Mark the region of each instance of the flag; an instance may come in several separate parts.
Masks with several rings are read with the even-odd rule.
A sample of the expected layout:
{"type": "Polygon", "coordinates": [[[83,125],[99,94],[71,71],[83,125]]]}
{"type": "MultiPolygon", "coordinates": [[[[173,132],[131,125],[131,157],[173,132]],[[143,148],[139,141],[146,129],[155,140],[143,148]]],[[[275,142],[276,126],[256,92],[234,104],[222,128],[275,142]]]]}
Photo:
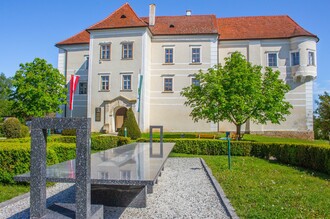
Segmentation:
{"type": "Polygon", "coordinates": [[[137,96],[136,111],[139,112],[140,112],[140,107],[141,91],[142,87],[143,75],[139,74],[138,77],[138,87],[137,96]]]}
{"type": "Polygon", "coordinates": [[[70,85],[70,98],[69,109],[72,110],[73,110],[73,105],[74,93],[76,89],[79,79],[80,76],[72,75],[71,74],[70,85]]]}

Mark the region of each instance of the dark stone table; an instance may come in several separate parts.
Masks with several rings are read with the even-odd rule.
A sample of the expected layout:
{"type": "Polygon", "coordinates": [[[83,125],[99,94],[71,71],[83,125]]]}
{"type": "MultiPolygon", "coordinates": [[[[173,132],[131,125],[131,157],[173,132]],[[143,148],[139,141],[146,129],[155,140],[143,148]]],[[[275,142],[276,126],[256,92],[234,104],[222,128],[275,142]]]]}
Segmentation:
{"type": "MultiPolygon", "coordinates": [[[[167,158],[174,146],[174,143],[134,143],[99,152],[91,155],[91,200],[92,204],[101,204],[106,206],[135,207],[146,207],[146,193],[152,193],[153,186],[157,183],[157,178],[160,176],[167,158]]],[[[58,164],[47,167],[46,174],[46,178],[48,182],[75,183],[75,160],[70,160],[58,164]]],[[[30,173],[15,176],[16,181],[30,181],[30,173]]]]}

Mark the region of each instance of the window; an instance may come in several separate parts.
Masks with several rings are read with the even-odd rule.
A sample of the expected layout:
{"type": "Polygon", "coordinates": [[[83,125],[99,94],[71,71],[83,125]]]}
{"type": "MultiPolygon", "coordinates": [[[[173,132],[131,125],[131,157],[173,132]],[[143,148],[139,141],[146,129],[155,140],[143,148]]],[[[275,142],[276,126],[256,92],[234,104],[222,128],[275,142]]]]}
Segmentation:
{"type": "Polygon", "coordinates": [[[85,70],[88,70],[89,66],[89,56],[88,55],[84,56],[85,58],[85,70]]]}
{"type": "Polygon", "coordinates": [[[87,82],[80,82],[79,85],[79,94],[87,94],[87,82]]]}
{"type": "Polygon", "coordinates": [[[308,65],[316,66],[315,65],[315,53],[311,51],[309,51],[308,54],[308,65]]]}
{"type": "Polygon", "coordinates": [[[200,48],[192,48],[192,63],[199,63],[201,62],[200,57],[200,48]]]}
{"type": "Polygon", "coordinates": [[[173,48],[165,48],[165,63],[173,63],[173,48]]]}
{"type": "Polygon", "coordinates": [[[95,121],[101,121],[101,107],[96,107],[95,110],[95,121]]]}
{"type": "Polygon", "coordinates": [[[292,52],[291,55],[291,65],[293,66],[301,64],[300,63],[300,56],[299,52],[292,52]]]}
{"type": "Polygon", "coordinates": [[[268,66],[271,67],[276,67],[278,66],[277,57],[277,53],[268,53],[268,66]]]}
{"type": "Polygon", "coordinates": [[[173,78],[164,78],[164,92],[172,92],[173,90],[173,78]]]}
{"type": "Polygon", "coordinates": [[[101,44],[100,47],[100,60],[110,60],[110,44],[101,44]]]}
{"type": "Polygon", "coordinates": [[[194,78],[193,77],[191,82],[193,84],[191,85],[200,86],[200,81],[198,79],[194,78]]]}
{"type": "Polygon", "coordinates": [[[122,75],[122,90],[131,90],[131,81],[132,77],[131,76],[133,75],[122,75]]]}
{"type": "Polygon", "coordinates": [[[109,75],[101,75],[101,79],[100,90],[103,91],[108,91],[109,89],[109,75]]]}
{"type": "Polygon", "coordinates": [[[133,43],[123,43],[122,46],[122,59],[133,59],[133,43]]]}

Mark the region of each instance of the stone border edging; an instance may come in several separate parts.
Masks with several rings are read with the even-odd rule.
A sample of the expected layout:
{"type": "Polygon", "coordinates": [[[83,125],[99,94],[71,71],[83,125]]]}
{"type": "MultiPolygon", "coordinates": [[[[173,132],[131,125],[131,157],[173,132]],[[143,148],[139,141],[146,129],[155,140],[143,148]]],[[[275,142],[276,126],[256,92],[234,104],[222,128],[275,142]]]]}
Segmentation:
{"type": "Polygon", "coordinates": [[[229,200],[226,196],[222,188],[218,182],[213,175],[211,170],[209,168],[205,162],[201,157],[200,159],[201,163],[209,179],[210,179],[211,183],[215,190],[219,198],[221,203],[225,208],[226,212],[230,218],[237,219],[239,219],[238,215],[236,214],[235,210],[232,206],[229,200]]]}

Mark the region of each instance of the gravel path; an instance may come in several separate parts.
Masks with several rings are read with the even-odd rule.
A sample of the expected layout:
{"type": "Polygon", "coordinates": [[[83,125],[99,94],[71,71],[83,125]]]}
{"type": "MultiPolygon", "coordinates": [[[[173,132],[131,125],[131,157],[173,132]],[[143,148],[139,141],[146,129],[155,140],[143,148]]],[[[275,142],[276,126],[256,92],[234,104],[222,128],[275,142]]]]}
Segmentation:
{"type": "MultiPolygon", "coordinates": [[[[147,208],[131,208],[109,207],[104,207],[104,218],[176,218],[229,218],[214,189],[199,159],[197,158],[169,158],[165,165],[165,169],[154,188],[154,192],[147,196],[147,208]]],[[[29,218],[29,195],[26,198],[2,208],[0,206],[0,218],[29,218]]],[[[61,201],[72,202],[74,198],[74,187],[69,187],[73,184],[57,184],[53,187],[48,189],[46,193],[50,196],[60,191],[65,190],[57,195],[48,200],[48,204],[61,201]]]]}

